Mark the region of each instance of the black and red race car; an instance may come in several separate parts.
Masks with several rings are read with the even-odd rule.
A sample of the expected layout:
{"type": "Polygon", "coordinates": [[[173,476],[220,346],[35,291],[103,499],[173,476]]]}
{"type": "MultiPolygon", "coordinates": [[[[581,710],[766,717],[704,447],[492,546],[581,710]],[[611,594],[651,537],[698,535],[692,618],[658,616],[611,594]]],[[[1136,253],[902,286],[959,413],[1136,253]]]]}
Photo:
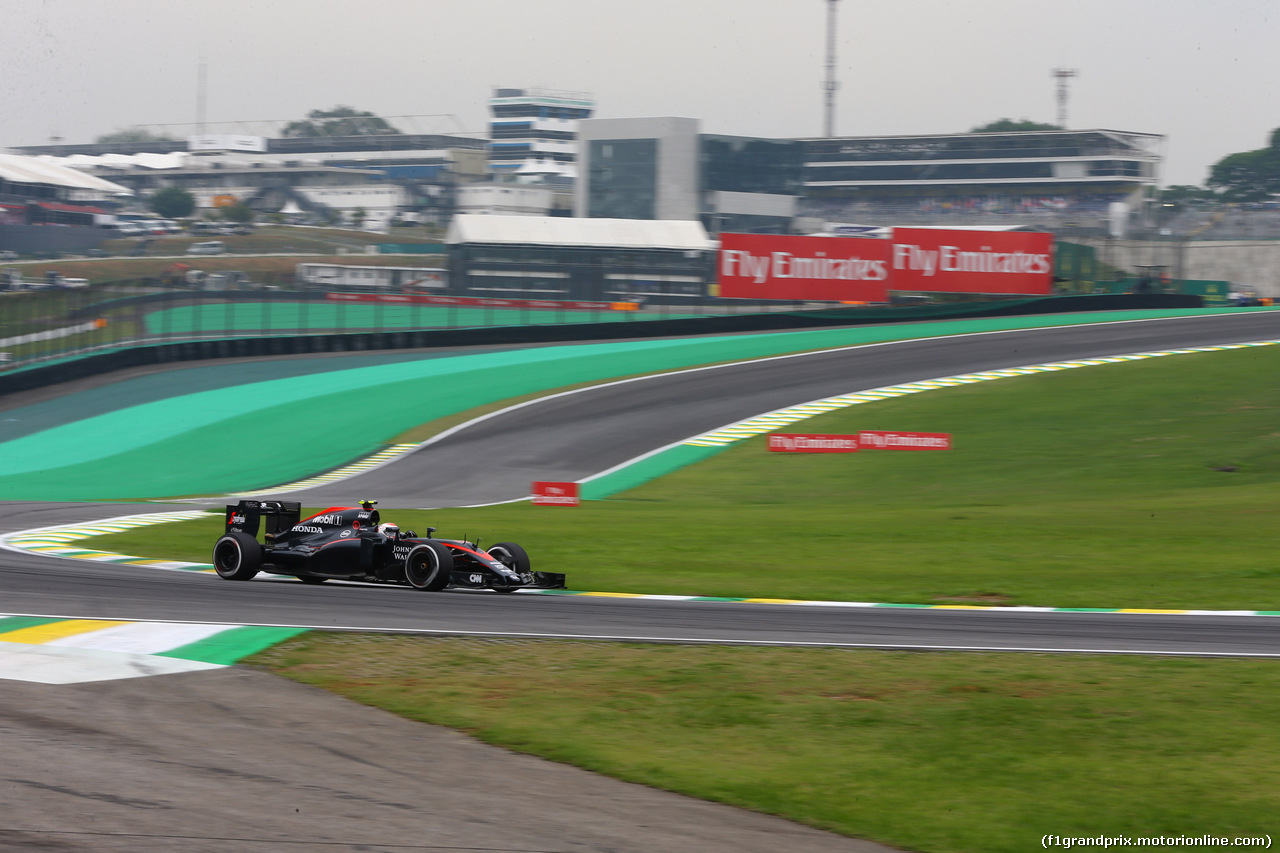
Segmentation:
{"type": "Polygon", "coordinates": [[[298,502],[243,500],[226,507],[226,530],[213,547],[213,565],[219,576],[228,580],[250,580],[260,572],[295,576],[307,583],[321,583],[330,579],[406,584],[420,590],[439,591],[451,586],[508,593],[521,589],[564,589],[564,574],[532,571],[528,553],[514,542],[501,542],[482,550],[477,542],[431,538],[436,528],[428,528],[426,538],[381,521],[373,501],[361,501],[358,507],[332,507],[303,520],[298,502]],[[261,527],[263,542],[257,539],[261,527]]]}

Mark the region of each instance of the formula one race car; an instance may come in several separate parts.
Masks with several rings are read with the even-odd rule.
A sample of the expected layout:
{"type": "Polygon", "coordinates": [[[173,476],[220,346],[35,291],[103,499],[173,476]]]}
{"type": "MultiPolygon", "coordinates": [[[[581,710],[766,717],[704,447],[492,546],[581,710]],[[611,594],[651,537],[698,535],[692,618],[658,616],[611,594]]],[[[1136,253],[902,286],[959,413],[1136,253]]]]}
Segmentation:
{"type": "Polygon", "coordinates": [[[396,525],[382,523],[374,501],[361,501],[359,507],[326,509],[306,519],[301,519],[299,502],[242,500],[226,507],[226,530],[213,547],[213,565],[219,576],[228,580],[249,580],[261,572],[296,576],[309,584],[334,579],[403,584],[425,591],[439,591],[451,586],[507,593],[520,589],[564,589],[564,574],[532,571],[528,554],[516,543],[501,542],[482,550],[477,542],[431,538],[436,528],[428,528],[424,539],[412,531],[400,531],[396,525]],[[256,538],[261,526],[264,544],[256,538]]]}

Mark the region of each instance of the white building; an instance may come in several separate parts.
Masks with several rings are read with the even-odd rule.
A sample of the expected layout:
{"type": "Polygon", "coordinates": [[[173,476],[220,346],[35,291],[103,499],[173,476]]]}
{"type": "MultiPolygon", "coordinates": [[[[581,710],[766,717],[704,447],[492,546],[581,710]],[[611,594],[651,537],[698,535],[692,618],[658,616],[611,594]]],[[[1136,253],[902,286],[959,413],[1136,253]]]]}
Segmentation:
{"type": "Polygon", "coordinates": [[[596,104],[590,94],[542,89],[498,88],[489,102],[491,112],[489,165],[492,174],[513,176],[516,181],[528,183],[571,183],[576,176],[578,122],[591,117],[596,104]]]}
{"type": "Polygon", "coordinates": [[[461,214],[548,216],[553,209],[556,193],[550,188],[522,184],[502,183],[476,183],[458,188],[456,195],[456,213],[461,214]]]}

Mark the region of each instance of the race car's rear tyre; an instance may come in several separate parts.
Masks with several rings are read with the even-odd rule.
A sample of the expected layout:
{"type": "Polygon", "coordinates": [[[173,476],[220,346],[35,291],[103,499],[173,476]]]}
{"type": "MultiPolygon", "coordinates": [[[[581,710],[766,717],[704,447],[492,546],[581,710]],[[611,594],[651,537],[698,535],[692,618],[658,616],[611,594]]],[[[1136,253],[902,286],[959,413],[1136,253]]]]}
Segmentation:
{"type": "Polygon", "coordinates": [[[439,591],[444,589],[449,583],[454,566],[454,559],[452,553],[444,544],[428,541],[415,548],[406,558],[405,567],[406,581],[415,588],[426,591],[439,591]]]}
{"type": "MultiPolygon", "coordinates": [[[[486,550],[490,555],[509,568],[519,573],[524,574],[531,572],[531,561],[526,551],[519,544],[508,542],[502,542],[490,547],[486,550]]],[[[489,587],[499,593],[511,593],[520,587],[513,586],[501,586],[496,585],[489,587]]]]}
{"type": "Polygon", "coordinates": [[[262,563],[262,550],[255,538],[243,532],[234,530],[221,537],[214,545],[212,562],[219,576],[228,580],[250,580],[258,574],[262,563]]]}

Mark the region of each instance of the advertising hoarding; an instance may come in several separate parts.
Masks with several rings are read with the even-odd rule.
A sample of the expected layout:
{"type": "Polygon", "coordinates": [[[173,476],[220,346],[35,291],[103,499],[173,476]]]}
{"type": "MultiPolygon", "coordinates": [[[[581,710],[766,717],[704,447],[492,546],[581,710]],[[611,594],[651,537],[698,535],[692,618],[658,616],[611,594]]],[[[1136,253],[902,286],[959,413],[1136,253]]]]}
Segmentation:
{"type": "Polygon", "coordinates": [[[900,291],[1048,295],[1052,288],[1053,263],[1051,234],[1036,232],[998,231],[970,231],[946,229],[893,228],[892,289],[900,291]]]}
{"type": "Polygon", "coordinates": [[[858,434],[860,448],[867,449],[908,450],[949,450],[952,446],[950,434],[937,433],[876,431],[863,430],[858,434]]]}
{"type": "Polygon", "coordinates": [[[909,228],[893,228],[889,239],[740,234],[722,234],[718,263],[719,295],[726,297],[802,301],[888,302],[890,291],[1047,295],[1052,292],[1053,274],[1052,235],[1036,232],[909,228]]]}
{"type": "Polygon", "coordinates": [[[831,453],[857,452],[859,448],[858,436],[848,435],[803,434],[773,433],[768,436],[768,450],[772,452],[831,453]]]}
{"type": "Polygon", "coordinates": [[[721,296],[737,298],[877,302],[887,301],[891,244],[887,240],[727,233],[721,235],[718,272],[721,296]]]}
{"type": "Polygon", "coordinates": [[[536,506],[580,506],[579,488],[577,482],[562,482],[534,481],[531,487],[531,503],[536,506]]]}

